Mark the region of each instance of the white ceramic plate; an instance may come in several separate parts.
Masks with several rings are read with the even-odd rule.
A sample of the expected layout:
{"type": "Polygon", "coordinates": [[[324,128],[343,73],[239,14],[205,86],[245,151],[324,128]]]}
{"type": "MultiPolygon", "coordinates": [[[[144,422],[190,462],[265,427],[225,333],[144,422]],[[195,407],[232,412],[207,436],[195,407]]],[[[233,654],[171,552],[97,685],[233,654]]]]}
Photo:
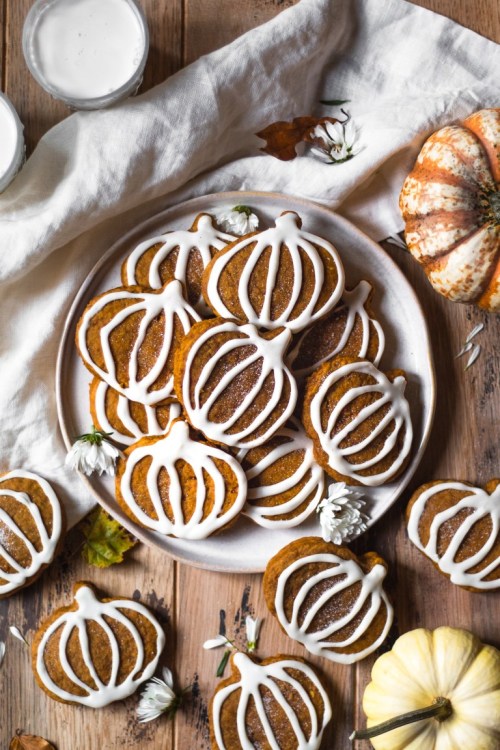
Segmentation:
{"type": "MultiPolygon", "coordinates": [[[[399,368],[406,370],[409,380],[406,393],[410,405],[415,432],[411,460],[405,472],[391,484],[365,490],[371,526],[387,511],[407,485],[421,458],[429,435],[434,411],[435,393],[434,371],[426,322],[420,305],[408,281],[387,254],[375,243],[344,219],[316,204],[279,194],[238,192],[214,194],[195,199],[165,211],[145,222],[118,241],[98,262],[83,285],[69,313],[59,351],[56,383],[60,426],[68,449],[74,436],[89,430],[88,388],[91,377],[81,362],[73,342],[76,324],[87,302],[97,294],[120,285],[120,265],[136,244],[165,229],[188,229],[197,213],[215,211],[221,207],[242,204],[250,205],[260,217],[261,226],[268,226],[284,210],[294,210],[302,216],[304,228],[332,241],[339,251],[346,271],[347,286],[352,287],[361,279],[368,279],[375,287],[373,308],[386,333],[386,348],[380,367],[384,370],[399,368]]],[[[266,530],[243,517],[226,532],[209,539],[195,542],[168,538],[141,528],[123,514],[114,497],[114,482],[111,477],[82,476],[82,480],[101,505],[135,535],[146,543],[158,546],[177,559],[207,569],[234,572],[261,572],[272,555],[287,543],[298,537],[319,533],[319,525],[315,513],[306,523],[289,530],[266,530]]]]}

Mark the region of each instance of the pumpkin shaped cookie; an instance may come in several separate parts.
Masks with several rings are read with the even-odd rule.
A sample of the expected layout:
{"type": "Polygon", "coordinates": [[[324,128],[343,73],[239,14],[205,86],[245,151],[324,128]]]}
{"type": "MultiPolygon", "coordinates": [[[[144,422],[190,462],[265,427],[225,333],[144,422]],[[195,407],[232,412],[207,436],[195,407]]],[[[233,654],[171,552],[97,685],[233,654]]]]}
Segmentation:
{"type": "Polygon", "coordinates": [[[142,437],[160,435],[166,432],[174,419],[178,418],[182,412],[179,402],[172,398],[151,406],[131,401],[113,389],[106,383],[95,376],[90,385],[90,410],[93,423],[96,428],[106,433],[111,433],[111,440],[126,445],[131,445],[142,437]]]}
{"type": "Polygon", "coordinates": [[[413,494],[407,509],[408,536],[416,547],[428,557],[440,571],[454,583],[469,590],[482,592],[498,590],[500,586],[500,479],[493,479],[482,489],[465,482],[440,480],[422,485],[413,494]]]}
{"type": "Polygon", "coordinates": [[[238,461],[231,455],[217,447],[191,437],[188,424],[180,419],[174,421],[166,435],[161,437],[145,437],[124,451],[126,457],[118,459],[116,477],[116,497],[123,510],[136,522],[159,533],[185,539],[202,539],[223,529],[237,518],[245,503],[247,483],[245,475],[238,461]]]}
{"type": "Polygon", "coordinates": [[[122,266],[122,282],[124,286],[136,285],[153,289],[160,289],[168,280],[177,279],[184,285],[189,303],[202,314],[208,310],[201,294],[201,279],[203,271],[209,263],[215,253],[225,247],[236,238],[232,235],[223,233],[214,226],[213,217],[202,213],[197,216],[190,230],[174,230],[152,237],[138,245],[132,252],[122,266]]]}
{"type": "Polygon", "coordinates": [[[323,470],[314,459],[312,442],[296,419],[292,418],[284,427],[279,428],[273,436],[259,447],[240,451],[237,456],[246,474],[248,483],[247,502],[243,513],[260,525],[267,528],[289,528],[300,524],[314,511],[325,493],[325,475],[323,470]]]}
{"type": "Polygon", "coordinates": [[[297,657],[279,655],[259,662],[240,652],[231,657],[231,676],[218,685],[210,705],[210,733],[212,750],[234,750],[238,748],[272,748],[278,750],[319,750],[324,731],[333,714],[327,692],[316,672],[306,661],[297,657]]]}
{"type": "Polygon", "coordinates": [[[41,688],[52,698],[63,703],[72,703],[98,708],[131,695],[138,686],[153,675],[165,643],[164,633],[155,617],[145,606],[135,600],[115,598],[98,599],[93,587],[85,583],[77,583],[74,588],[74,602],[70,605],[56,610],[41,626],[35,635],[32,646],[33,667],[36,679],[41,688]]]}
{"type": "Polygon", "coordinates": [[[252,233],[234,242],[212,259],[203,275],[203,292],[205,299],[216,315],[251,323],[260,328],[275,329],[283,326],[294,332],[301,330],[331,310],[340,299],[344,286],[344,271],[337,251],[330,242],[301,229],[302,221],[295,212],[285,212],[276,221],[276,226],[260,232],[252,233]]]}
{"type": "Polygon", "coordinates": [[[121,287],[105,292],[89,302],[78,324],[76,335],[76,344],[85,365],[91,372],[130,400],[147,405],[154,405],[173,395],[173,356],[185,335],[199,316],[184,299],[181,283],[176,280],[167,283],[160,291],[147,291],[138,287],[121,287]]]}
{"type": "Polygon", "coordinates": [[[346,547],[340,547],[317,537],[306,537],[294,541],[283,548],[269,561],[264,576],[264,592],[268,608],[276,618],[287,635],[302,644],[312,653],[338,663],[351,664],[364,658],[381,646],[388,634],[393,620],[393,609],[383,588],[388,565],[377,554],[370,552],[359,558],[346,547]]]}
{"type": "Polygon", "coordinates": [[[452,301],[473,303],[491,312],[500,312],[500,108],[480,110],[458,124],[445,127],[431,135],[424,145],[413,169],[405,180],[400,197],[400,207],[405,223],[405,236],[408,247],[414,258],[421,264],[430,282],[437,291],[452,301]]]}
{"type": "Polygon", "coordinates": [[[384,350],[385,338],[381,325],[373,316],[369,306],[373,291],[372,285],[362,279],[354,289],[344,291],[342,298],[333,311],[300,334],[296,336],[286,360],[296,379],[301,380],[309,375],[320,365],[337,355],[364,358],[378,365],[384,350]]]}
{"type": "Polygon", "coordinates": [[[190,423],[210,440],[234,448],[249,448],[264,443],[292,415],[297,399],[297,384],[283,361],[284,353],[292,335],[286,328],[260,334],[252,324],[239,325],[233,321],[216,318],[194,324],[184,340],[175,360],[175,390],[190,423]]]}
{"type": "Polygon", "coordinates": [[[316,460],[333,478],[351,485],[379,486],[392,480],[403,470],[409,458],[413,434],[408,403],[404,396],[406,381],[403,371],[397,370],[384,374],[369,361],[339,356],[321,366],[306,381],[303,415],[303,425],[314,442],[316,460]]]}
{"type": "Polygon", "coordinates": [[[14,470],[0,476],[0,600],[7,597],[35,581],[42,572],[52,561],[57,553],[61,538],[64,524],[61,506],[55,492],[46,480],[33,473],[22,470],[14,470]]]}

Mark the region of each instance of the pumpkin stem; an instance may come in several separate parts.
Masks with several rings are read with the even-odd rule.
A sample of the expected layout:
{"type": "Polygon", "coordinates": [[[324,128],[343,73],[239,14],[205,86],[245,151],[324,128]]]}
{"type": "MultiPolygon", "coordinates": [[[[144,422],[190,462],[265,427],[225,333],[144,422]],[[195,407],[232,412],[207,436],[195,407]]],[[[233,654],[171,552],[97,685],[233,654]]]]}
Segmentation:
{"type": "Polygon", "coordinates": [[[367,729],[354,731],[350,737],[351,742],[357,740],[369,739],[408,724],[426,719],[433,718],[441,722],[448,718],[452,713],[452,706],[450,701],[446,698],[438,697],[435,702],[430,706],[412,711],[393,718],[367,729]]]}

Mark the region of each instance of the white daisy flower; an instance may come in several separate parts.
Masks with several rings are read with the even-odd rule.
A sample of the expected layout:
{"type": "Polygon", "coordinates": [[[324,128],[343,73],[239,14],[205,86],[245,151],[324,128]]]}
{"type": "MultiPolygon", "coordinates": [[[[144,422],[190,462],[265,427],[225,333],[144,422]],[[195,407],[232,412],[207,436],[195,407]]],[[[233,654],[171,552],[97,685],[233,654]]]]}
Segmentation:
{"type": "Polygon", "coordinates": [[[330,541],[338,545],[352,540],[367,529],[366,522],[369,518],[360,510],[365,506],[365,501],[361,499],[361,493],[347,486],[345,482],[340,483],[332,483],[329,488],[328,496],[319,503],[317,511],[324,541],[330,541]]]}
{"type": "Polygon", "coordinates": [[[67,455],[65,461],[66,465],[75,470],[82,471],[85,475],[89,475],[96,471],[100,475],[107,473],[114,476],[115,470],[115,463],[117,458],[120,454],[119,450],[108,441],[108,436],[113,433],[106,433],[96,430],[93,425],[92,432],[80,436],[73,445],[67,455]]]}
{"type": "Polygon", "coordinates": [[[231,208],[227,208],[220,211],[217,215],[217,223],[221,226],[224,231],[241,236],[254,231],[259,227],[259,220],[250,207],[242,205],[238,205],[231,208]]]}
{"type": "Polygon", "coordinates": [[[168,668],[164,667],[162,671],[162,679],[155,677],[148,681],[142,694],[136,710],[139,722],[144,723],[156,719],[163,714],[173,715],[179,707],[182,697],[175,692],[172,673],[168,668]]]}
{"type": "Polygon", "coordinates": [[[358,139],[357,131],[352,121],[349,117],[345,122],[327,122],[317,125],[313,131],[313,135],[315,139],[315,146],[312,147],[311,152],[317,156],[323,161],[330,164],[345,162],[357,154],[361,149],[358,139]]]}
{"type": "Polygon", "coordinates": [[[257,643],[259,636],[261,622],[259,618],[252,618],[251,616],[247,616],[245,621],[247,641],[247,651],[252,652],[256,649],[257,643]]]}

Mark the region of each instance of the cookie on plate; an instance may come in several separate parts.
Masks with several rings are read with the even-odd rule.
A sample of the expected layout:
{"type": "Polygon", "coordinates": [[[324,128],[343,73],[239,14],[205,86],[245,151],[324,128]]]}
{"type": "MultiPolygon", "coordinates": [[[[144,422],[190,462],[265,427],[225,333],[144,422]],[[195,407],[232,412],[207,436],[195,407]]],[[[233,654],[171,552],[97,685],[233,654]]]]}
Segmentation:
{"type": "Polygon", "coordinates": [[[176,278],[183,283],[189,303],[202,314],[208,310],[201,294],[201,278],[203,272],[215,254],[237,238],[232,235],[221,232],[214,224],[214,220],[209,214],[201,213],[196,217],[190,230],[180,230],[168,231],[150,238],[137,246],[123,263],[121,273],[123,286],[137,286],[159,289],[168,281],[176,278]]]}
{"type": "Polygon", "coordinates": [[[210,704],[210,734],[212,750],[235,750],[239,748],[272,748],[278,750],[319,750],[324,731],[332,716],[331,704],[325,686],[313,667],[299,657],[280,655],[259,661],[240,652],[231,657],[231,676],[219,683],[210,704]]]}
{"type": "Polygon", "coordinates": [[[74,600],[70,605],[56,610],[45,620],[35,634],[32,645],[32,660],[35,677],[40,687],[52,698],[63,703],[79,704],[94,708],[99,708],[129,696],[145,681],[152,677],[165,643],[163,630],[152,613],[138,601],[126,598],[109,598],[99,599],[92,585],[80,582],[74,586],[74,600]]]}
{"type": "Polygon", "coordinates": [[[303,645],[312,653],[338,663],[351,664],[365,658],[383,643],[389,632],[393,619],[393,609],[383,588],[388,565],[376,553],[370,552],[359,558],[347,548],[338,546],[317,537],[304,537],[285,546],[269,561],[264,576],[264,592],[268,608],[277,619],[286,634],[303,645]]]}
{"type": "Polygon", "coordinates": [[[403,471],[409,459],[413,434],[408,402],[403,394],[407,383],[404,371],[396,370],[384,374],[370,362],[361,359],[339,356],[320,366],[306,381],[303,415],[303,424],[314,443],[315,456],[320,465],[337,481],[343,481],[351,485],[377,486],[388,483],[403,471]]]}
{"type": "Polygon", "coordinates": [[[289,528],[299,525],[313,512],[325,494],[326,482],[324,471],[317,463],[313,454],[313,444],[298,421],[293,417],[286,425],[278,429],[271,438],[260,446],[239,451],[237,456],[246,474],[248,483],[247,502],[243,512],[259,525],[268,528],[289,528]]]}
{"type": "Polygon", "coordinates": [[[450,480],[439,480],[424,484],[415,491],[410,500],[406,514],[409,538],[434,564],[436,568],[454,583],[471,591],[486,592],[500,589],[500,479],[491,479],[483,489],[466,482],[450,480]]]}
{"type": "Polygon", "coordinates": [[[178,280],[168,282],[160,291],[148,291],[138,287],[120,287],[103,293],[89,302],[78,324],[76,334],[76,344],[84,364],[91,372],[130,400],[147,405],[154,405],[173,395],[173,357],[185,335],[190,329],[193,322],[199,320],[198,314],[184,299],[182,285],[178,280]]]}
{"type": "Polygon", "coordinates": [[[208,304],[217,316],[252,323],[258,328],[275,329],[283,326],[294,332],[301,330],[323,316],[333,308],[339,300],[344,288],[344,271],[338,252],[328,240],[302,230],[302,219],[294,212],[284,212],[277,218],[275,227],[247,235],[235,241],[213,258],[203,274],[203,294],[208,304]]]}
{"type": "Polygon", "coordinates": [[[152,406],[147,406],[140,403],[131,401],[108,385],[98,377],[94,377],[90,385],[90,410],[93,423],[96,428],[110,435],[113,441],[124,445],[131,445],[142,437],[162,435],[167,431],[173,420],[181,416],[181,407],[177,399],[171,398],[152,406]]]}
{"type": "Polygon", "coordinates": [[[6,598],[35,581],[56,556],[60,545],[64,524],[63,512],[59,501],[53,489],[45,479],[33,473],[22,470],[14,470],[0,476],[0,599],[6,598]]]}
{"type": "Polygon", "coordinates": [[[182,404],[187,418],[194,428],[203,433],[208,440],[235,448],[247,448],[262,444],[292,415],[297,399],[297,384],[282,359],[291,337],[290,331],[282,328],[260,334],[254,326],[249,324],[240,325],[233,321],[215,318],[194,324],[182,343],[174,364],[174,383],[176,395],[182,404]]]}
{"type": "Polygon", "coordinates": [[[181,419],[173,422],[167,434],[161,437],[145,437],[125,450],[124,458],[118,458],[116,469],[116,499],[127,515],[142,526],[163,534],[191,540],[203,539],[222,530],[235,521],[242,510],[246,499],[247,480],[239,463],[232,455],[213,445],[193,438],[188,424],[181,419]]]}
{"type": "Polygon", "coordinates": [[[338,355],[363,358],[372,361],[377,367],[384,351],[385,337],[381,325],[375,318],[370,306],[373,288],[368,281],[362,280],[351,290],[345,290],[340,301],[332,312],[295,337],[291,348],[287,356],[287,363],[296,378],[302,380],[309,375],[320,365],[338,355]]]}

